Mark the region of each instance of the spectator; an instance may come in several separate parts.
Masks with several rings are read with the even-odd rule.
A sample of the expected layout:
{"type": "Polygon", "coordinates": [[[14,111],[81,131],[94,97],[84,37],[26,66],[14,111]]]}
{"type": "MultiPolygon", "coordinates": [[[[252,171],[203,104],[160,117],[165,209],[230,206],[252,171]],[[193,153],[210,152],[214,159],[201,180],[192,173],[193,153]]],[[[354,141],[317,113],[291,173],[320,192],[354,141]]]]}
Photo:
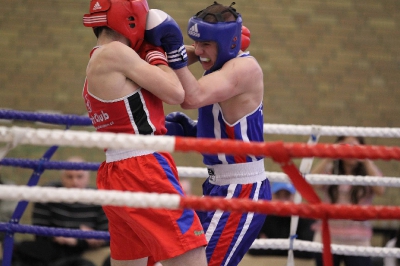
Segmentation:
{"type": "MultiPolygon", "coordinates": [[[[342,185],[319,185],[314,188],[321,190],[324,197],[323,201],[335,204],[348,204],[371,205],[374,195],[383,195],[385,188],[380,186],[365,186],[341,184],[342,185]]],[[[329,224],[332,244],[362,246],[371,246],[372,228],[370,221],[340,220],[334,220],[330,219],[329,224]]],[[[370,176],[382,176],[381,172],[372,160],[364,159],[341,159],[337,160],[327,159],[322,159],[310,173],[317,174],[324,174],[370,176]]],[[[369,266],[372,264],[370,257],[362,256],[354,256],[338,255],[334,254],[334,266],[338,266],[343,261],[346,266],[358,265],[369,266]]],[[[345,136],[341,136],[337,138],[336,143],[344,145],[364,145],[365,141],[363,137],[345,136]]],[[[321,228],[320,223],[316,223],[314,229],[316,230],[315,234],[314,241],[321,242],[321,228]]],[[[316,266],[322,266],[322,257],[321,253],[316,253],[316,266]]]]}
{"type": "MultiPolygon", "coordinates": [[[[290,231],[291,217],[268,215],[262,228],[258,236],[259,239],[288,239],[290,236],[290,231]]],[[[271,190],[272,194],[272,201],[278,201],[293,202],[294,200],[295,189],[293,185],[289,183],[277,182],[272,184],[271,190]]],[[[316,220],[299,217],[299,219],[296,233],[297,235],[296,239],[309,241],[313,240],[314,233],[311,229],[311,226],[316,220]]],[[[258,256],[288,256],[288,250],[261,249],[250,249],[248,254],[258,256]]],[[[294,253],[295,258],[302,258],[309,259],[313,258],[313,253],[295,250],[294,253]]]]}
{"type": "MultiPolygon", "coordinates": [[[[107,241],[99,239],[79,239],[71,237],[55,236],[57,237],[36,236],[35,241],[24,241],[16,245],[14,255],[17,265],[69,266],[93,266],[95,265],[91,262],[80,257],[84,251],[91,249],[95,249],[108,245],[107,241]]],[[[35,203],[33,209],[33,214],[32,219],[34,225],[41,226],[64,228],[72,229],[108,231],[108,221],[102,209],[102,206],[96,205],[77,203],[51,203],[35,203]]],[[[61,173],[61,181],[51,183],[46,186],[59,188],[63,187],[68,188],[93,189],[89,186],[90,178],[90,172],[83,170],[63,170],[61,173]]],[[[72,157],[67,160],[70,162],[85,162],[81,157],[72,157]]]]}

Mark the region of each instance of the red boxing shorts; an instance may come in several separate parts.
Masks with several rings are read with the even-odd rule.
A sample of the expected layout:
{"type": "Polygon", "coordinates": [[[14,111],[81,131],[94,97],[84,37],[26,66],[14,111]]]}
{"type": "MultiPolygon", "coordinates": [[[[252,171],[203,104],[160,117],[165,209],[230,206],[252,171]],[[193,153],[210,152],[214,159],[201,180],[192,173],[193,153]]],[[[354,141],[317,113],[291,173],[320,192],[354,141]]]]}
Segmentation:
{"type": "MultiPolygon", "coordinates": [[[[118,260],[133,260],[151,256],[157,261],[166,260],[175,257],[195,248],[207,245],[203,229],[198,217],[192,209],[179,210],[159,209],[148,209],[112,206],[102,206],[109,220],[111,258],[118,260]]],[[[180,184],[176,167],[171,155],[167,153],[151,153],[145,155],[109,162],[103,162],[98,170],[97,179],[97,189],[139,192],[152,192],[185,195],[180,184]]]]}

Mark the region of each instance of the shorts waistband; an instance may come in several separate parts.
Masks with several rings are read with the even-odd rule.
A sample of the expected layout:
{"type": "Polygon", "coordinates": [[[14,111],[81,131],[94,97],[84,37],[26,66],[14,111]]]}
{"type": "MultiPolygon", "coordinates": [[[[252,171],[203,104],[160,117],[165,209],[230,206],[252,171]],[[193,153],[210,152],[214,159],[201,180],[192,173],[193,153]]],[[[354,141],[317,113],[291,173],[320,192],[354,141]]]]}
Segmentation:
{"type": "Polygon", "coordinates": [[[115,150],[111,149],[107,149],[106,152],[106,162],[108,163],[112,162],[119,161],[129,158],[134,157],[146,155],[154,153],[156,151],[148,150],[125,150],[121,149],[115,150]]]}
{"type": "Polygon", "coordinates": [[[217,165],[207,166],[209,177],[209,182],[216,185],[241,184],[245,184],[254,183],[258,182],[263,181],[267,178],[265,173],[264,160],[262,159],[257,161],[253,162],[234,164],[221,164],[217,165]]]}

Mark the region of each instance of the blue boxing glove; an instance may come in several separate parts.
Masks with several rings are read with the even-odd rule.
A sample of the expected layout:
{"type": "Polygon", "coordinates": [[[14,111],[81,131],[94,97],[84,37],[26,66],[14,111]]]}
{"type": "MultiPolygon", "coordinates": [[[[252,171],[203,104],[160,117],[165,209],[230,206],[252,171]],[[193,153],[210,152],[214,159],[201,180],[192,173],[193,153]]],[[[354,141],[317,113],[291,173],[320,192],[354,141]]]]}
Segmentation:
{"type": "MultiPolygon", "coordinates": [[[[167,123],[176,123],[180,125],[182,127],[183,131],[183,135],[179,135],[181,136],[190,137],[196,137],[197,135],[197,122],[194,121],[185,114],[181,112],[173,112],[169,114],[165,118],[167,130],[168,128],[167,123]]],[[[167,131],[167,135],[169,135],[168,133],[167,131]]]]}
{"type": "Polygon", "coordinates": [[[167,131],[165,135],[170,136],[180,136],[184,137],[185,135],[183,128],[179,123],[175,122],[165,121],[165,126],[167,130],[167,131]]]}
{"type": "Polygon", "coordinates": [[[187,65],[188,58],[185,47],[183,42],[183,38],[182,33],[179,26],[173,18],[163,11],[156,9],[150,9],[148,13],[146,27],[145,36],[145,40],[151,43],[156,46],[161,46],[167,54],[168,63],[171,68],[175,69],[179,69],[187,65]]]}

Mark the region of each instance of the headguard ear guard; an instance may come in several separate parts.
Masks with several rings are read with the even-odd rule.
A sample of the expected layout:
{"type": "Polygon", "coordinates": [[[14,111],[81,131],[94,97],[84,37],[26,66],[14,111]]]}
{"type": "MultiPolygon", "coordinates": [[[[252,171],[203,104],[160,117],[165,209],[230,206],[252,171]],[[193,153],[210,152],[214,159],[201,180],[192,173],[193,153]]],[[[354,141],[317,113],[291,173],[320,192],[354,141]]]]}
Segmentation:
{"type": "Polygon", "coordinates": [[[84,15],[83,20],[84,26],[94,28],[104,26],[109,27],[129,39],[131,48],[137,51],[140,47],[144,39],[145,30],[148,10],[149,10],[148,4],[146,0],[91,0],[90,5],[90,13],[84,15]]]}
{"type": "MultiPolygon", "coordinates": [[[[214,64],[207,72],[208,73],[218,70],[222,67],[224,63],[238,55],[241,45],[242,16],[231,6],[220,13],[216,14],[208,13],[206,9],[199,11],[196,15],[189,19],[188,28],[187,32],[189,37],[195,41],[214,41],[217,43],[218,51],[216,62],[214,64]],[[226,12],[231,12],[237,20],[234,21],[223,21],[222,14],[226,12]],[[213,16],[218,21],[214,23],[203,21],[206,16],[213,16]]],[[[213,5],[219,4],[216,1],[213,5]]]]}

